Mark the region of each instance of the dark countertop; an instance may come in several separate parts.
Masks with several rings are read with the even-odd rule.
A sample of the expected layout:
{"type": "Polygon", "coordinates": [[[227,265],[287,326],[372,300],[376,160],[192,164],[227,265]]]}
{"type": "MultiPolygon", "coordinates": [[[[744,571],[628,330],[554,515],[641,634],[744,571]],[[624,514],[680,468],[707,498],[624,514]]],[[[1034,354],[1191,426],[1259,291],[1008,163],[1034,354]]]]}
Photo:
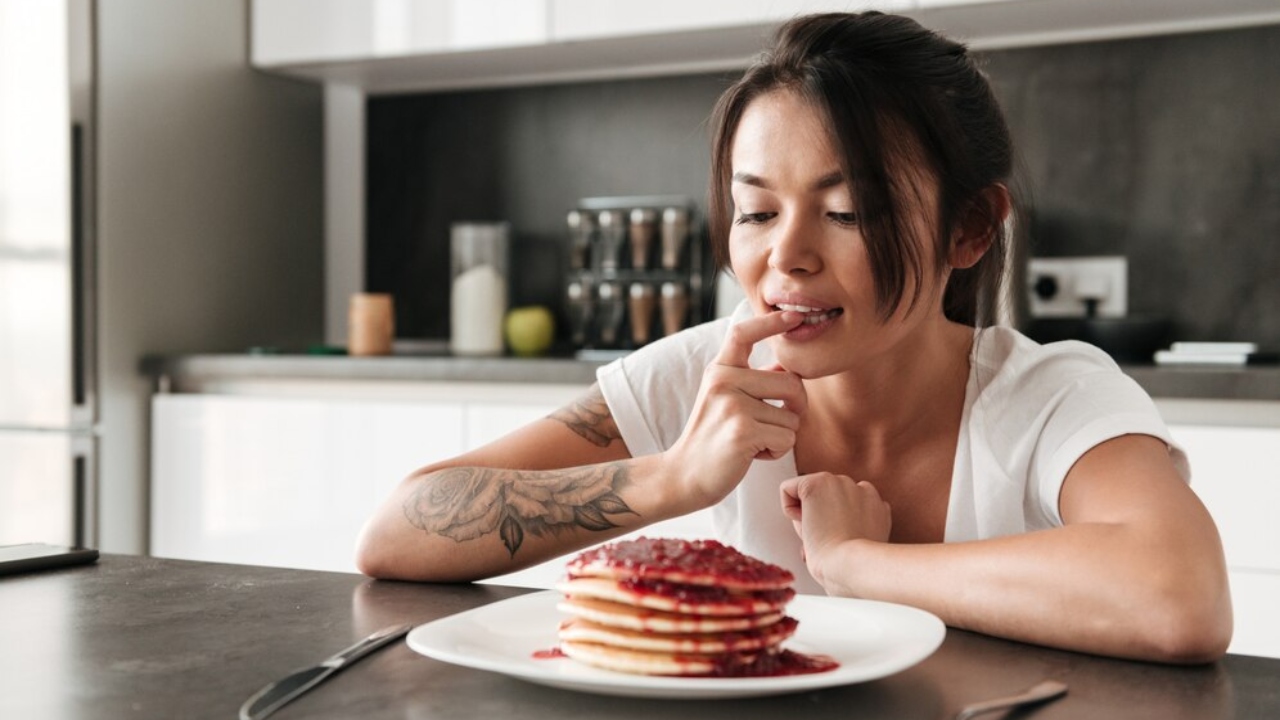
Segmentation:
{"type": "MultiPolygon", "coordinates": [[[[43,719],[234,718],[242,701],[269,681],[327,657],[378,628],[397,623],[421,623],[527,591],[486,585],[436,585],[374,581],[355,575],[106,555],[95,565],[0,578],[5,620],[0,626],[0,717],[43,719]]],[[[616,698],[548,688],[487,672],[450,665],[415,654],[402,642],[369,657],[276,713],[272,719],[487,718],[648,718],[730,720],[803,716],[809,720],[874,718],[936,719],[951,716],[960,704],[1022,689],[1047,676],[1062,679],[1070,686],[1068,696],[1017,717],[1056,718],[1159,718],[1163,720],[1280,717],[1280,660],[1233,655],[1206,666],[1174,667],[1107,659],[1013,643],[951,629],[940,649],[919,665],[881,680],[799,694],[740,700],[671,700],[616,698]]]]}
{"type": "MultiPolygon", "coordinates": [[[[146,357],[142,364],[142,373],[176,383],[175,391],[207,379],[231,380],[262,379],[453,382],[511,382],[590,385],[595,379],[595,372],[605,361],[564,358],[460,358],[449,356],[400,355],[384,357],[225,354],[146,357]]],[[[1123,365],[1124,371],[1137,380],[1153,397],[1222,400],[1280,400],[1280,366],[1220,367],[1169,367],[1150,365],[1123,365]]]]}

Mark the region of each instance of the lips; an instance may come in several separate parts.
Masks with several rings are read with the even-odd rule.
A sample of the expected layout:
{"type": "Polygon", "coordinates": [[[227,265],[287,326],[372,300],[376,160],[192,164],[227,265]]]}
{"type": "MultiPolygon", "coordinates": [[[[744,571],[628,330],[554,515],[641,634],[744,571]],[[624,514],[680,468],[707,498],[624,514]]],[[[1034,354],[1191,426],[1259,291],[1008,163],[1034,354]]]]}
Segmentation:
{"type": "Polygon", "coordinates": [[[814,325],[836,318],[843,314],[843,309],[838,307],[834,308],[828,308],[796,303],[787,303],[782,302],[771,305],[774,310],[799,312],[804,315],[803,324],[814,325]]]}

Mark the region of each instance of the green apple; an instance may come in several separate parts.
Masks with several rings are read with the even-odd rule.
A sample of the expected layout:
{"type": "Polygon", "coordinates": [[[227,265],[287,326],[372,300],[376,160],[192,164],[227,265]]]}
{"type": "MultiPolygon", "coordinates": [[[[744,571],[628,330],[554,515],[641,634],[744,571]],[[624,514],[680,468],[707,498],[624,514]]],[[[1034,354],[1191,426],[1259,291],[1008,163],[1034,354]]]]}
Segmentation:
{"type": "Polygon", "coordinates": [[[525,306],[511,309],[505,316],[504,325],[504,334],[508,345],[517,356],[536,356],[544,354],[552,345],[555,332],[555,317],[548,308],[543,306],[525,306]]]}

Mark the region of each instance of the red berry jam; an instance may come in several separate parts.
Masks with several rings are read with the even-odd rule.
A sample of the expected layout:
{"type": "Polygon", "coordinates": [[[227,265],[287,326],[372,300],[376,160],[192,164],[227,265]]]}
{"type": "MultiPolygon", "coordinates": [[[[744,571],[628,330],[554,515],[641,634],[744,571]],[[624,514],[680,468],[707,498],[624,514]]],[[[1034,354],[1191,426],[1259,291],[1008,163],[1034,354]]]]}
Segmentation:
{"type": "Polygon", "coordinates": [[[788,570],[746,555],[715,540],[651,539],[641,538],[603,546],[581,553],[567,564],[570,577],[587,574],[587,568],[619,570],[634,578],[680,578],[680,582],[745,587],[785,588],[795,580],[793,574],[788,570]]]}

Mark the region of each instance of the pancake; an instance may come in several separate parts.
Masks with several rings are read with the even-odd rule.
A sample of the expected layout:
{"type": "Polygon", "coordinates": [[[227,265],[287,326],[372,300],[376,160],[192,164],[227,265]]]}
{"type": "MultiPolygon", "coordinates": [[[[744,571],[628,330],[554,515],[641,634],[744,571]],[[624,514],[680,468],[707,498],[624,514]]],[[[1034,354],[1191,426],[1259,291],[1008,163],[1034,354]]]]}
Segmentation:
{"type": "Polygon", "coordinates": [[[798,623],[794,618],[785,617],[779,621],[761,628],[732,632],[688,633],[656,633],[604,625],[579,618],[566,619],[560,626],[559,636],[562,641],[594,644],[650,652],[692,654],[702,655],[731,652],[758,651],[774,647],[793,635],[798,623]]]}
{"type": "Polygon", "coordinates": [[[566,614],[609,626],[656,633],[688,633],[733,632],[768,626],[782,620],[783,612],[777,612],[751,616],[713,616],[666,612],[588,598],[567,597],[559,602],[556,608],[566,614]]]}
{"type": "Polygon", "coordinates": [[[555,588],[572,598],[590,598],[664,611],[700,615],[727,616],[756,615],[781,611],[796,593],[790,588],[779,590],[734,590],[715,586],[697,585],[684,585],[657,580],[618,580],[595,577],[577,577],[558,583],[555,588]]]}
{"type": "Polygon", "coordinates": [[[555,586],[564,594],[556,609],[570,617],[559,625],[559,652],[574,661],[613,671],[649,675],[719,677],[756,677],[827,671],[837,666],[828,658],[802,655],[780,647],[795,632],[799,621],[785,615],[785,606],[794,598],[793,575],[787,570],[746,555],[712,540],[639,539],[603,545],[580,554],[568,562],[566,579],[555,586]]]}
{"type": "Polygon", "coordinates": [[[732,668],[747,666],[757,657],[755,653],[702,655],[637,651],[586,642],[561,641],[560,649],[569,658],[597,667],[632,674],[672,676],[703,676],[732,674],[732,668]]]}

